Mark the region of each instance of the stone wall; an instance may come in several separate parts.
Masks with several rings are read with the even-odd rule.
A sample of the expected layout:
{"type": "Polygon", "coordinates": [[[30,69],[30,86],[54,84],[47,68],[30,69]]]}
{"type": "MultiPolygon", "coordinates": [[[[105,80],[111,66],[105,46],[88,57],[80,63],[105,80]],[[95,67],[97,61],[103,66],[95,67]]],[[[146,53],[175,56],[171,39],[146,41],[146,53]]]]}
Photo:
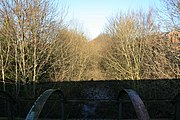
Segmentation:
{"type": "MultiPolygon", "coordinates": [[[[17,113],[17,116],[25,117],[32,105],[36,98],[44,91],[48,89],[60,89],[64,93],[65,97],[69,102],[65,105],[66,116],[67,114],[71,118],[114,118],[114,119],[118,117],[118,102],[114,102],[117,100],[118,94],[123,88],[130,88],[135,90],[140,95],[146,106],[151,118],[173,118],[175,112],[173,102],[171,101],[180,91],[180,80],[150,80],[130,81],[126,80],[122,81],[115,80],[105,81],[92,81],[70,82],[48,83],[40,83],[36,85],[36,97],[32,96],[32,85],[21,86],[21,90],[19,96],[15,99],[19,102],[16,109],[17,113]],[[101,102],[100,99],[111,100],[115,100],[110,102],[105,101],[101,102]],[[82,101],[71,102],[77,99],[82,101]],[[86,99],[91,99],[91,101],[86,101],[86,99]]],[[[54,100],[49,100],[45,106],[42,112],[41,116],[45,116],[48,112],[49,117],[59,117],[59,102],[54,100]]],[[[123,118],[136,118],[135,112],[133,109],[131,102],[127,101],[128,102],[123,103],[123,118]]],[[[7,87],[11,95],[15,96],[15,93],[13,93],[14,86],[10,85],[7,87]]],[[[3,113],[1,108],[0,115],[3,113]]],[[[125,99],[129,99],[125,97],[125,99]]]]}

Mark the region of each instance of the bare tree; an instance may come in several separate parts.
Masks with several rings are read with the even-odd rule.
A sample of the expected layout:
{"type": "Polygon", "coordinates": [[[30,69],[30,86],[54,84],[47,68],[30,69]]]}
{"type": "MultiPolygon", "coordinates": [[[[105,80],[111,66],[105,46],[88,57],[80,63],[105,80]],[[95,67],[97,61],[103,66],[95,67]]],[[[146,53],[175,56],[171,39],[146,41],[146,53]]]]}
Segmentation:
{"type": "Polygon", "coordinates": [[[8,39],[14,47],[14,55],[11,54],[14,58],[15,63],[14,68],[15,74],[14,72],[14,77],[16,81],[20,81],[25,84],[25,83],[36,82],[40,79],[43,73],[47,72],[48,68],[44,68],[49,61],[49,59],[54,48],[55,43],[54,42],[54,38],[56,38],[57,34],[57,28],[58,24],[55,22],[56,14],[55,8],[52,7],[53,1],[47,0],[0,0],[0,5],[1,27],[1,34],[4,38],[8,38],[8,39]]]}
{"type": "Polygon", "coordinates": [[[140,12],[138,13],[134,12],[130,12],[127,14],[121,14],[111,21],[110,22],[109,26],[107,28],[107,32],[111,38],[109,42],[109,46],[102,61],[103,66],[107,75],[111,79],[130,79],[132,80],[141,79],[141,68],[144,61],[146,45],[145,45],[148,40],[146,36],[151,34],[155,32],[156,28],[154,24],[151,10],[148,14],[140,12]]]}
{"type": "Polygon", "coordinates": [[[161,8],[157,9],[159,18],[159,22],[161,23],[162,33],[164,33],[163,37],[164,38],[162,38],[164,42],[168,42],[165,44],[163,44],[164,48],[166,48],[162,50],[164,51],[160,51],[165,55],[167,59],[166,60],[168,63],[168,65],[166,65],[166,70],[167,68],[171,71],[167,71],[169,72],[165,74],[168,76],[170,77],[168,78],[179,78],[180,74],[180,60],[179,56],[180,56],[179,52],[180,36],[180,0],[161,0],[161,8]],[[169,32],[165,33],[163,32],[166,30],[169,32]]]}
{"type": "Polygon", "coordinates": [[[162,6],[161,4],[161,8],[157,8],[159,9],[157,10],[159,14],[159,21],[163,24],[165,25],[162,27],[166,27],[168,31],[170,31],[174,29],[180,29],[180,0],[161,0],[162,6]]]}
{"type": "Polygon", "coordinates": [[[6,90],[5,85],[6,83],[5,78],[5,74],[8,67],[9,62],[10,60],[9,59],[10,47],[10,43],[8,40],[7,42],[5,38],[1,38],[0,45],[0,59],[1,63],[0,61],[1,69],[0,67],[2,80],[1,82],[3,83],[3,91],[5,91],[6,90]]]}
{"type": "Polygon", "coordinates": [[[102,68],[106,74],[106,79],[129,79],[133,80],[144,79],[149,79],[180,78],[180,68],[179,63],[178,50],[171,50],[169,47],[168,36],[162,35],[160,31],[158,26],[154,23],[152,11],[150,11],[147,13],[138,12],[140,13],[132,12],[128,14],[120,14],[120,16],[112,20],[107,28],[107,33],[109,34],[110,38],[107,49],[104,53],[101,64],[102,68]]]}
{"type": "Polygon", "coordinates": [[[88,71],[87,67],[89,60],[89,56],[87,53],[88,48],[86,39],[83,35],[72,30],[64,29],[65,30],[60,30],[58,35],[56,39],[56,49],[53,53],[53,55],[56,57],[53,57],[54,65],[53,70],[51,73],[52,78],[57,81],[68,80],[70,81],[75,80],[81,80],[86,79],[86,72],[88,71]]]}

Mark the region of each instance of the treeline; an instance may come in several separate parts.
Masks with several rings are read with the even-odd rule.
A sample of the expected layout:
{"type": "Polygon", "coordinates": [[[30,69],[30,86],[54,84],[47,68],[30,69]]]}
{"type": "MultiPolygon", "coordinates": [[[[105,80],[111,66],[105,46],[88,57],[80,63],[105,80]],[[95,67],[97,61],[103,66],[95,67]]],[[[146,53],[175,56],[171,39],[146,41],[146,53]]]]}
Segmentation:
{"type": "MultiPolygon", "coordinates": [[[[104,33],[94,40],[89,42],[85,35],[77,30],[69,29],[69,27],[64,24],[63,12],[60,12],[62,17],[58,22],[55,16],[55,9],[53,9],[53,2],[49,0],[0,0],[0,68],[1,74],[0,78],[5,90],[5,84],[8,83],[23,84],[52,81],[64,81],[100,79],[106,80],[113,79],[121,80],[126,79],[130,80],[149,79],[174,78],[180,78],[180,68],[179,47],[175,49],[173,46],[180,43],[173,43],[172,47],[167,44],[169,38],[163,35],[159,30],[159,26],[155,24],[153,11],[145,12],[135,12],[121,13],[110,20],[108,25],[107,25],[104,33]]],[[[179,29],[178,25],[173,27],[174,28],[179,29]]],[[[179,11],[179,6],[175,6],[179,11]]]]}
{"type": "Polygon", "coordinates": [[[82,33],[68,28],[64,23],[64,17],[62,16],[60,20],[56,22],[55,13],[52,8],[54,7],[52,1],[48,0],[0,0],[0,15],[1,17],[0,24],[0,72],[1,70],[0,78],[5,90],[5,83],[14,83],[18,86],[20,84],[27,84],[33,82],[61,81],[66,80],[83,80],[87,79],[86,73],[88,72],[88,66],[90,58],[89,58],[87,46],[88,41],[86,37],[82,33]]]}
{"type": "Polygon", "coordinates": [[[157,8],[156,10],[151,9],[147,12],[143,12],[143,10],[135,11],[130,11],[126,13],[120,13],[116,16],[109,20],[108,24],[105,28],[105,32],[98,37],[90,43],[95,47],[94,59],[96,65],[92,71],[95,71],[95,76],[98,80],[100,75],[102,79],[108,80],[112,79],[121,80],[126,80],[155,79],[165,79],[163,78],[172,79],[172,78],[179,79],[180,77],[180,5],[180,0],[161,0],[162,5],[160,9],[157,8]]]}
{"type": "Polygon", "coordinates": [[[176,42],[169,42],[171,38],[168,38],[168,34],[164,35],[160,32],[158,27],[153,20],[153,15],[151,10],[147,13],[137,12],[130,12],[126,14],[121,14],[115,18],[112,19],[107,27],[107,33],[96,39],[102,42],[106,42],[105,46],[103,46],[100,52],[100,58],[99,67],[105,79],[115,79],[120,80],[125,79],[129,80],[152,79],[157,79],[170,78],[168,79],[176,78],[180,78],[180,58],[179,45],[180,41],[176,42]]]}

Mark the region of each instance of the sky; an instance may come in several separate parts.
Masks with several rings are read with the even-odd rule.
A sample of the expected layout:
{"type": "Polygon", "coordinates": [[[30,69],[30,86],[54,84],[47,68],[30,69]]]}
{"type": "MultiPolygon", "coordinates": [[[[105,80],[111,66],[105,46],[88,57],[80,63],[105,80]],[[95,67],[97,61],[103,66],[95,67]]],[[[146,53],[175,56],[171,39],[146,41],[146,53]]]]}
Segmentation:
{"type": "Polygon", "coordinates": [[[108,19],[109,19],[121,12],[126,12],[129,10],[136,10],[140,9],[147,10],[150,8],[157,7],[159,4],[160,6],[159,0],[61,0],[61,4],[66,4],[67,7],[68,5],[68,13],[66,19],[71,22],[70,23],[76,27],[78,26],[78,29],[80,29],[85,32],[85,33],[91,40],[95,38],[101,33],[103,33],[104,28],[107,23],[108,23],[108,19]]]}

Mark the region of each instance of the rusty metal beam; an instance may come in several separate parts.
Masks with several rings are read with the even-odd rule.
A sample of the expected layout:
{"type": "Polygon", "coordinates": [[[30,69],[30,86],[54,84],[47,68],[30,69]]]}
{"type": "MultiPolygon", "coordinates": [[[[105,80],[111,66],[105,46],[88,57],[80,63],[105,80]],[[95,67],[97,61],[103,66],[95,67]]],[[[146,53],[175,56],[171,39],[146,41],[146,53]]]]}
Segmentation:
{"type": "Polygon", "coordinates": [[[26,120],[37,120],[46,102],[50,97],[52,94],[58,93],[59,97],[60,95],[61,109],[61,116],[63,120],[64,118],[64,97],[63,93],[59,90],[53,89],[49,89],[47,90],[40,95],[34,103],[34,104],[31,108],[29,112],[26,117],[26,120]]]}
{"type": "Polygon", "coordinates": [[[150,120],[150,119],[147,109],[146,110],[145,106],[143,102],[137,93],[137,92],[131,89],[124,89],[122,90],[121,90],[118,97],[119,105],[119,120],[122,119],[122,114],[121,116],[122,112],[122,103],[123,97],[126,93],[127,94],[131,101],[135,110],[138,120],[150,120]]]}

